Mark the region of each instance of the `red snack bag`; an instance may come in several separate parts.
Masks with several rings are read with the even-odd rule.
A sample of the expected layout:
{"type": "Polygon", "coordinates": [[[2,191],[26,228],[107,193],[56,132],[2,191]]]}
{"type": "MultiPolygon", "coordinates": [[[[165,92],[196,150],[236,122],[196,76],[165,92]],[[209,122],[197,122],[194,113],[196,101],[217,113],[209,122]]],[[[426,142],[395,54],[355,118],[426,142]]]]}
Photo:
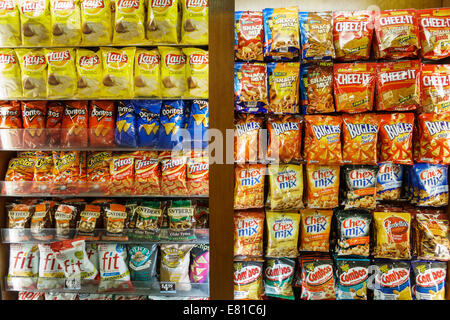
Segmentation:
{"type": "Polygon", "coordinates": [[[131,194],[133,190],[134,176],[134,156],[128,154],[124,154],[111,157],[110,164],[110,182],[107,194],[113,195],[120,194],[131,194]]]}
{"type": "Polygon", "coordinates": [[[188,193],[186,178],[187,162],[187,157],[182,154],[176,154],[165,151],[160,154],[161,168],[161,190],[162,194],[167,195],[187,195],[188,193]]]}
{"type": "Polygon", "coordinates": [[[110,168],[109,163],[112,156],[112,152],[101,151],[103,152],[89,152],[87,156],[87,183],[90,189],[96,191],[105,192],[105,191],[110,180],[110,168]]]}
{"type": "Polygon", "coordinates": [[[60,145],[61,141],[61,129],[63,116],[65,103],[56,101],[52,101],[48,103],[47,117],[46,120],[46,131],[48,138],[48,142],[49,146],[56,146],[60,145]]]}
{"type": "Polygon", "coordinates": [[[378,162],[387,162],[401,164],[413,164],[412,151],[414,120],[414,113],[393,113],[391,114],[379,114],[377,115],[380,122],[380,133],[378,142],[379,146],[379,157],[378,162]]]}
{"type": "Polygon", "coordinates": [[[418,146],[419,152],[417,161],[435,164],[440,163],[438,164],[450,165],[450,113],[439,114],[431,113],[425,113],[418,116],[419,134],[419,144],[418,146]]]}
{"type": "Polygon", "coordinates": [[[53,159],[51,155],[37,151],[36,154],[33,181],[37,182],[33,184],[33,188],[37,193],[41,190],[49,188],[51,183],[52,183],[54,178],[53,173],[53,159]]]}
{"type": "Polygon", "coordinates": [[[25,147],[30,148],[37,148],[45,146],[46,140],[46,136],[44,132],[45,126],[45,119],[47,112],[47,101],[22,101],[21,105],[23,128],[29,130],[24,130],[23,137],[23,143],[25,147]]]}
{"type": "Polygon", "coordinates": [[[197,152],[193,152],[187,163],[187,183],[188,191],[189,195],[196,195],[209,196],[209,159],[207,155],[197,152]]]}
{"type": "Polygon", "coordinates": [[[337,60],[347,61],[356,60],[367,60],[370,56],[371,44],[373,33],[373,12],[365,10],[361,10],[359,11],[341,11],[333,12],[333,40],[337,60]]]}
{"type": "Polygon", "coordinates": [[[18,182],[25,181],[32,181],[34,174],[35,158],[12,158],[9,162],[5,177],[5,182],[15,182],[13,185],[6,184],[4,192],[11,193],[27,193],[30,189],[32,184],[27,182],[23,183],[18,182]]]}
{"type": "Polygon", "coordinates": [[[133,194],[140,195],[158,195],[161,193],[160,186],[160,180],[161,176],[160,171],[160,163],[157,152],[148,152],[135,158],[135,174],[133,194]]]}
{"type": "Polygon", "coordinates": [[[293,160],[297,161],[301,160],[301,152],[302,130],[303,119],[297,116],[291,115],[269,115],[267,122],[267,128],[269,135],[269,143],[267,151],[267,159],[288,163],[293,160]]]}
{"type": "Polygon", "coordinates": [[[336,112],[358,113],[372,110],[374,96],[376,77],[374,63],[353,63],[349,64],[334,64],[334,91],[336,107],[336,112]]]}
{"type": "Polygon", "coordinates": [[[420,78],[421,105],[420,112],[432,112],[441,113],[450,111],[450,65],[422,64],[420,78]]]}
{"type": "Polygon", "coordinates": [[[54,182],[55,192],[69,193],[74,192],[78,192],[78,187],[80,175],[80,152],[76,151],[63,151],[59,152],[53,152],[53,168],[54,182]]]}
{"type": "Polygon", "coordinates": [[[449,26],[450,16],[450,8],[437,8],[435,9],[428,9],[418,10],[418,15],[421,47],[422,47],[421,53],[423,58],[435,60],[445,58],[450,56],[450,30],[449,26]]]}
{"type": "Polygon", "coordinates": [[[305,118],[306,125],[305,134],[305,143],[304,154],[308,164],[327,164],[331,165],[333,164],[337,165],[342,163],[341,138],[340,139],[341,131],[342,118],[339,116],[313,115],[306,115],[305,118]]]}
{"type": "Polygon", "coordinates": [[[402,61],[381,63],[377,64],[377,98],[376,109],[380,111],[403,111],[416,109],[420,103],[420,60],[415,60],[413,61],[402,61]]]}
{"type": "Polygon", "coordinates": [[[22,139],[23,135],[21,130],[13,130],[16,129],[22,129],[22,123],[20,102],[16,101],[0,101],[0,129],[9,129],[6,131],[0,131],[0,139],[1,147],[5,149],[8,148],[22,146],[22,139]]]}
{"type": "Polygon", "coordinates": [[[114,146],[115,112],[115,106],[113,101],[91,101],[89,105],[89,145],[92,147],[106,147],[114,146]]]}
{"type": "Polygon", "coordinates": [[[238,114],[235,125],[235,135],[234,139],[235,147],[234,154],[235,152],[235,161],[239,163],[250,162],[256,162],[259,158],[258,150],[260,145],[259,140],[259,134],[263,124],[263,119],[255,115],[251,114],[238,114]]]}
{"type": "Polygon", "coordinates": [[[88,101],[67,101],[65,108],[62,123],[61,144],[68,147],[84,147],[88,146],[88,136],[87,132],[88,124],[88,101]]]}
{"type": "Polygon", "coordinates": [[[263,52],[264,36],[263,19],[263,15],[262,11],[243,11],[241,12],[236,12],[236,19],[235,23],[236,27],[236,34],[235,55],[237,59],[247,61],[264,61],[263,52]]]}

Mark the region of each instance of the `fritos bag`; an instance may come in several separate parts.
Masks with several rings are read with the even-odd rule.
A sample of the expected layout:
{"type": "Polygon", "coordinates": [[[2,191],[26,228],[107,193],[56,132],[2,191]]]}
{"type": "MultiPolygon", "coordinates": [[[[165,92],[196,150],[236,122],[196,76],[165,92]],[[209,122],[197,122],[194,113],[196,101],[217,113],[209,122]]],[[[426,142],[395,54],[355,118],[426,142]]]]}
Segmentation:
{"type": "Polygon", "coordinates": [[[267,113],[268,97],[267,65],[263,63],[235,63],[235,76],[234,80],[235,102],[236,109],[238,112],[261,113],[267,113]]]}
{"type": "Polygon", "coordinates": [[[154,44],[166,43],[171,44],[178,44],[178,32],[180,21],[180,17],[178,9],[179,0],[166,1],[154,0],[149,0],[147,6],[148,10],[147,15],[147,20],[146,35],[150,42],[154,44]]]}
{"type": "Polygon", "coordinates": [[[376,78],[375,67],[377,66],[373,63],[350,63],[346,64],[334,64],[334,93],[336,104],[336,111],[350,113],[358,113],[372,110],[373,106],[376,78]]]}
{"type": "Polygon", "coordinates": [[[315,60],[329,60],[335,58],[335,50],[333,44],[333,13],[328,11],[328,12],[298,12],[301,38],[302,61],[315,60]]]}
{"type": "Polygon", "coordinates": [[[336,293],[334,275],[334,267],[333,260],[327,255],[307,254],[301,256],[299,259],[299,272],[300,274],[297,281],[301,280],[301,294],[300,298],[303,300],[336,300],[336,293]]]}
{"type": "Polygon", "coordinates": [[[280,63],[274,62],[267,64],[267,66],[269,89],[269,105],[268,112],[273,113],[299,113],[299,91],[300,65],[298,62],[280,63]]]}
{"type": "Polygon", "coordinates": [[[80,0],[50,0],[52,36],[52,45],[78,46],[81,42],[81,21],[80,8],[79,6],[80,0]]]}
{"type": "Polygon", "coordinates": [[[112,25],[111,0],[81,0],[81,6],[82,38],[82,45],[86,45],[97,46],[110,44],[112,39],[112,25]]]}
{"type": "Polygon", "coordinates": [[[189,158],[187,162],[187,183],[188,191],[189,195],[198,195],[209,196],[209,159],[207,155],[201,153],[193,152],[189,158]]]}
{"type": "Polygon", "coordinates": [[[114,146],[115,110],[115,106],[113,101],[90,101],[89,108],[89,116],[88,120],[89,134],[89,146],[94,147],[110,147],[114,146]]]}
{"type": "Polygon", "coordinates": [[[8,46],[15,47],[21,45],[22,42],[21,37],[21,31],[20,18],[18,6],[17,2],[13,0],[2,0],[0,3],[0,8],[2,8],[0,11],[0,46],[8,46]]]}
{"type": "Polygon", "coordinates": [[[200,45],[208,45],[209,12],[209,1],[203,0],[199,1],[185,0],[180,0],[182,7],[182,16],[181,39],[181,44],[200,45]]]}
{"type": "Polygon", "coordinates": [[[307,208],[320,208],[324,209],[331,208],[339,207],[339,193],[340,167],[335,165],[306,165],[307,185],[307,208]]]}
{"type": "Polygon", "coordinates": [[[301,236],[299,250],[302,251],[314,251],[329,252],[329,239],[331,228],[331,223],[333,214],[332,210],[303,209],[301,212],[300,232],[301,236]]]}
{"type": "Polygon", "coordinates": [[[120,49],[106,47],[102,47],[100,50],[102,57],[103,69],[102,96],[114,98],[134,98],[134,80],[133,73],[134,59],[136,48],[131,47],[120,49]]]}
{"type": "Polygon", "coordinates": [[[76,51],[77,84],[77,91],[76,95],[81,98],[96,98],[101,97],[103,73],[102,58],[100,52],[95,52],[87,49],[81,48],[77,48],[76,51]]]}
{"type": "MultiPolygon", "coordinates": [[[[270,115],[267,120],[267,128],[269,135],[269,144],[267,150],[267,159],[277,161],[288,163],[292,161],[297,161],[301,160],[301,145],[302,135],[303,119],[297,116],[291,115],[270,115]]],[[[253,145],[250,141],[249,147],[253,145]]]]}
{"type": "Polygon", "coordinates": [[[446,165],[450,165],[450,114],[448,113],[439,114],[431,113],[423,113],[418,116],[419,138],[419,155],[418,162],[423,162],[435,164],[438,163],[446,165]]]}
{"type": "MultiPolygon", "coordinates": [[[[0,98],[3,99],[19,98],[22,97],[22,92],[21,73],[18,59],[14,49],[0,49],[0,75],[1,79],[0,84],[0,98]]],[[[1,33],[1,25],[0,23],[0,35],[1,33]]],[[[0,14],[0,19],[2,19],[1,16],[0,14]]]]}
{"type": "Polygon", "coordinates": [[[20,13],[22,36],[22,44],[25,46],[49,46],[51,43],[52,32],[50,29],[51,25],[50,4],[50,0],[18,0],[18,5],[20,13]]]}
{"type": "Polygon", "coordinates": [[[305,134],[304,154],[308,164],[321,164],[336,165],[342,163],[341,138],[340,139],[341,131],[342,118],[339,116],[315,115],[306,115],[305,118],[306,125],[305,134]]]}
{"type": "Polygon", "coordinates": [[[410,259],[410,242],[411,220],[411,215],[407,212],[374,212],[373,215],[376,233],[376,242],[374,251],[374,255],[376,258],[399,259],[410,259]]]}
{"type": "Polygon", "coordinates": [[[263,276],[263,261],[234,261],[233,265],[234,267],[234,300],[261,300],[264,293],[263,276]]]}
{"type": "Polygon", "coordinates": [[[73,98],[76,92],[77,84],[77,78],[75,64],[75,51],[72,49],[62,49],[55,48],[51,49],[45,49],[48,66],[47,87],[47,96],[50,98],[73,98]]]}
{"type": "Polygon", "coordinates": [[[285,257],[296,258],[298,255],[297,242],[298,242],[300,219],[300,214],[293,212],[282,212],[266,211],[266,222],[268,239],[265,256],[279,258],[285,257]]]}
{"type": "Polygon", "coordinates": [[[47,61],[45,55],[45,51],[42,49],[15,49],[19,62],[21,71],[23,98],[45,98],[47,93],[47,61]]]}
{"type": "Polygon", "coordinates": [[[420,105],[420,61],[415,60],[413,61],[389,62],[377,64],[377,101],[376,106],[378,111],[399,111],[414,110],[420,105]]]}
{"type": "Polygon", "coordinates": [[[448,27],[448,23],[450,16],[450,8],[437,8],[435,9],[423,9],[417,11],[420,32],[421,54],[423,58],[435,60],[442,59],[450,56],[450,46],[449,42],[450,38],[450,32],[448,27]]]}
{"type": "Polygon", "coordinates": [[[141,195],[148,194],[153,195],[157,195],[161,194],[160,183],[161,174],[160,173],[160,163],[157,152],[152,152],[152,153],[139,157],[135,157],[135,170],[134,185],[133,194],[141,195]]]}
{"type": "Polygon", "coordinates": [[[264,58],[263,53],[264,36],[263,19],[262,11],[235,11],[235,57],[240,60],[249,61],[263,61],[264,58]]]}
{"type": "Polygon", "coordinates": [[[187,195],[188,191],[186,177],[187,163],[187,159],[186,155],[179,153],[181,154],[167,152],[163,152],[160,154],[161,170],[161,190],[164,195],[187,195]]]}
{"type": "MultiPolygon", "coordinates": [[[[209,55],[208,51],[197,48],[183,48],[182,50],[186,57],[186,74],[187,90],[185,96],[187,97],[208,99],[209,95],[209,55]]],[[[191,0],[184,0],[189,1],[191,0]]]]}
{"type": "Polygon", "coordinates": [[[292,164],[268,164],[269,184],[269,193],[267,197],[267,204],[271,210],[293,210],[303,208],[303,168],[302,164],[298,165],[292,164]]]}
{"type": "Polygon", "coordinates": [[[234,209],[260,208],[264,207],[264,187],[265,169],[265,165],[259,164],[244,164],[235,166],[235,178],[234,201],[234,209]]]}
{"type": "Polygon", "coordinates": [[[379,120],[375,114],[363,114],[345,115],[342,116],[343,122],[343,162],[347,164],[377,164],[377,142],[379,127],[379,120]]]}
{"type": "Polygon", "coordinates": [[[172,47],[160,46],[158,49],[161,55],[161,94],[163,98],[172,98],[183,97],[185,94],[187,89],[186,72],[187,57],[186,56],[181,49],[172,47]]]}
{"type": "Polygon", "coordinates": [[[138,48],[135,55],[134,70],[134,84],[135,96],[142,97],[161,97],[160,55],[158,49],[147,50],[138,48]]]}
{"type": "Polygon", "coordinates": [[[429,112],[442,113],[450,111],[450,65],[421,64],[420,85],[421,101],[419,110],[422,112],[429,112]]]}
{"type": "Polygon", "coordinates": [[[45,120],[47,112],[47,101],[27,101],[29,102],[22,101],[21,105],[23,128],[28,130],[24,130],[23,135],[23,142],[25,146],[32,148],[36,148],[43,147],[46,142],[46,136],[44,131],[45,127],[45,120]]]}
{"type": "Polygon", "coordinates": [[[341,11],[333,12],[333,40],[336,53],[336,59],[343,61],[358,60],[368,60],[370,57],[371,46],[374,26],[373,23],[373,12],[366,10],[360,10],[358,11],[341,11]]]}
{"type": "Polygon", "coordinates": [[[304,114],[327,113],[334,112],[335,110],[333,98],[333,63],[329,61],[321,61],[323,62],[318,62],[306,64],[301,64],[300,69],[300,90],[302,110],[304,114]]]}
{"type": "Polygon", "coordinates": [[[263,9],[265,41],[264,46],[264,57],[275,60],[289,60],[298,57],[300,49],[299,40],[299,25],[298,6],[291,6],[293,7],[279,8],[269,8],[263,9]]]}
{"type": "Polygon", "coordinates": [[[255,115],[251,114],[237,114],[235,122],[235,134],[234,141],[235,145],[234,156],[236,163],[254,162],[259,159],[260,145],[259,137],[263,124],[263,119],[255,115]]]}
{"type": "Polygon", "coordinates": [[[134,156],[127,154],[122,154],[111,157],[110,162],[110,183],[108,188],[107,193],[112,195],[119,194],[131,194],[133,189],[134,181],[134,156]]]}
{"type": "Polygon", "coordinates": [[[245,211],[235,211],[234,216],[234,257],[263,257],[263,241],[264,219],[264,212],[261,210],[249,210],[245,211]]]}
{"type": "Polygon", "coordinates": [[[378,162],[390,162],[400,164],[413,164],[412,153],[412,143],[414,123],[414,113],[393,113],[391,114],[378,114],[380,131],[378,145],[379,143],[378,162]]]}
{"type": "Polygon", "coordinates": [[[67,101],[65,106],[63,119],[62,121],[61,144],[65,146],[83,147],[88,146],[88,124],[89,118],[88,101],[67,101]]]}
{"type": "Polygon", "coordinates": [[[129,44],[139,44],[144,42],[145,38],[145,13],[146,9],[144,0],[137,0],[131,1],[123,0],[115,1],[115,12],[114,19],[115,23],[113,37],[113,43],[118,45],[129,44]]]}

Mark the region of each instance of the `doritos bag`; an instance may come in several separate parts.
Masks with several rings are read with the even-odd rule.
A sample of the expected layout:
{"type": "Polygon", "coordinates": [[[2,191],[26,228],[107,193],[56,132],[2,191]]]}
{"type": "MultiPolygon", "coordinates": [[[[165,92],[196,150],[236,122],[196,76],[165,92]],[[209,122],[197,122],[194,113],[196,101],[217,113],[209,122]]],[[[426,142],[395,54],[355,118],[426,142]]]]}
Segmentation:
{"type": "Polygon", "coordinates": [[[145,49],[141,49],[137,48],[135,56],[134,69],[134,73],[135,97],[161,97],[161,89],[160,85],[161,81],[160,68],[160,55],[158,50],[156,49],[149,50],[145,49]]]}
{"type": "Polygon", "coordinates": [[[18,4],[21,17],[22,41],[23,46],[49,46],[51,43],[51,35],[52,33],[50,29],[51,25],[50,6],[49,0],[18,0],[18,4]]]}
{"type": "Polygon", "coordinates": [[[15,47],[21,45],[21,32],[20,19],[18,7],[18,3],[13,0],[2,0],[0,3],[0,8],[2,8],[0,11],[0,46],[8,46],[15,47]]]}
{"type": "Polygon", "coordinates": [[[22,136],[23,138],[22,130],[14,130],[17,129],[21,129],[22,127],[21,107],[19,101],[0,101],[0,129],[9,129],[7,130],[0,130],[0,139],[1,147],[5,149],[20,146],[22,146],[22,136]]]}
{"type": "Polygon", "coordinates": [[[115,110],[115,105],[113,101],[91,101],[89,105],[89,147],[110,147],[114,146],[115,110]]]}
{"type": "Polygon", "coordinates": [[[47,111],[47,101],[30,101],[26,102],[22,101],[21,104],[23,124],[23,128],[28,130],[24,130],[23,135],[23,142],[25,147],[32,148],[36,148],[43,147],[46,142],[46,136],[44,132],[45,126],[45,119],[47,111]]]}
{"type": "Polygon", "coordinates": [[[47,82],[47,61],[45,55],[45,51],[42,49],[16,49],[16,53],[19,60],[22,78],[22,89],[24,98],[45,98],[47,94],[46,86],[47,82]]]}
{"type": "Polygon", "coordinates": [[[115,22],[113,38],[113,43],[121,45],[126,44],[139,44],[145,41],[145,1],[141,0],[127,1],[129,0],[119,0],[115,2],[115,16],[114,18],[115,22]]]}
{"type": "Polygon", "coordinates": [[[149,39],[151,43],[155,44],[164,43],[174,44],[178,43],[178,27],[179,23],[178,0],[165,1],[155,0],[149,0],[147,5],[148,9],[147,16],[147,39],[149,39]]]}
{"type": "Polygon", "coordinates": [[[96,52],[86,49],[81,48],[77,48],[76,51],[77,82],[77,96],[81,98],[96,98],[101,97],[103,73],[102,68],[102,57],[100,52],[96,52]]]}
{"type": "Polygon", "coordinates": [[[80,44],[81,40],[81,20],[79,4],[80,0],[50,0],[52,35],[52,45],[58,46],[56,45],[76,46],[80,44]]]}
{"type": "Polygon", "coordinates": [[[67,101],[65,106],[63,118],[62,123],[61,144],[65,146],[82,147],[88,146],[88,135],[87,131],[88,125],[88,101],[67,101]]]}
{"type": "Polygon", "coordinates": [[[61,133],[62,121],[64,112],[65,104],[62,102],[52,101],[48,103],[47,117],[46,120],[46,129],[48,140],[49,146],[57,146],[61,145],[61,133]]]}
{"type": "Polygon", "coordinates": [[[85,45],[97,46],[102,45],[107,45],[111,43],[112,33],[111,0],[81,0],[81,11],[82,33],[82,44],[85,45]]]}
{"type": "Polygon", "coordinates": [[[77,86],[77,78],[75,64],[75,51],[72,49],[63,49],[53,48],[53,49],[45,49],[48,66],[47,89],[47,96],[50,98],[73,98],[76,92],[77,86]]]}
{"type": "Polygon", "coordinates": [[[133,106],[132,102],[128,100],[124,100],[119,102],[117,107],[116,126],[114,136],[115,134],[115,141],[116,145],[126,147],[137,147],[136,126],[136,117],[133,106]]]}
{"type": "Polygon", "coordinates": [[[164,101],[162,105],[160,121],[160,126],[158,142],[158,148],[166,150],[168,149],[172,149],[179,144],[184,141],[183,136],[179,129],[185,129],[185,104],[183,100],[175,100],[173,101],[164,101]]]}
{"type": "Polygon", "coordinates": [[[191,148],[196,149],[202,149],[207,148],[209,141],[209,136],[208,132],[209,126],[209,104],[208,100],[193,100],[190,105],[190,111],[186,127],[188,133],[189,133],[192,144],[191,143],[191,148]]]}
{"type": "Polygon", "coordinates": [[[134,97],[134,79],[133,75],[134,57],[136,49],[137,48],[131,47],[120,49],[106,47],[102,47],[100,50],[102,57],[103,69],[102,96],[113,98],[130,98],[134,97]]]}
{"type": "Polygon", "coordinates": [[[181,39],[181,44],[200,45],[208,45],[209,14],[209,1],[205,0],[198,1],[186,0],[180,0],[182,5],[182,16],[181,39]]]}
{"type": "Polygon", "coordinates": [[[137,119],[136,120],[136,127],[138,138],[138,147],[154,147],[157,145],[158,141],[160,122],[160,116],[162,104],[162,100],[134,100],[133,103],[134,108],[137,119]]]}
{"type": "MultiPolygon", "coordinates": [[[[18,59],[14,49],[0,49],[0,75],[1,79],[0,84],[0,99],[5,99],[18,98],[22,97],[22,92],[21,73],[18,59]]],[[[0,34],[1,32],[1,24],[0,23],[0,34]]],[[[2,3],[0,0],[0,5],[2,3]]],[[[0,18],[1,20],[1,13],[0,18]]]]}

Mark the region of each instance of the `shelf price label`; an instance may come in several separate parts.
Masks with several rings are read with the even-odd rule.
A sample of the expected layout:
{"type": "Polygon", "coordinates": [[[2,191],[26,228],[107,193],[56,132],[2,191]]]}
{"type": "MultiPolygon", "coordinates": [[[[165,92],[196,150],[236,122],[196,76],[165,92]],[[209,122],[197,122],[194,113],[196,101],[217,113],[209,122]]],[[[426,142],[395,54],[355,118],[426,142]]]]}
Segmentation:
{"type": "Polygon", "coordinates": [[[163,294],[175,294],[176,292],[176,284],[173,282],[160,282],[160,293],[163,294]]]}
{"type": "Polygon", "coordinates": [[[71,290],[75,289],[76,290],[80,290],[81,288],[81,278],[70,278],[65,280],[65,288],[67,289],[71,289],[71,290]]]}

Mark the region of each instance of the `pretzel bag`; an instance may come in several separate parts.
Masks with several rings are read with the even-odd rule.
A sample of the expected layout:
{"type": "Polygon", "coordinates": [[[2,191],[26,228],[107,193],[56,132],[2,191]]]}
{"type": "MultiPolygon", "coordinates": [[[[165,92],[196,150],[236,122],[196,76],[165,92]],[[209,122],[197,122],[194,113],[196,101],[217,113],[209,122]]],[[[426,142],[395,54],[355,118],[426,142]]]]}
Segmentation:
{"type": "Polygon", "coordinates": [[[423,259],[449,261],[450,259],[450,238],[449,229],[450,229],[448,216],[444,213],[440,213],[436,211],[432,213],[421,213],[417,212],[413,221],[413,231],[416,236],[414,243],[417,256],[423,259]]]}
{"type": "Polygon", "coordinates": [[[422,112],[429,112],[442,113],[450,111],[450,65],[421,64],[420,82],[421,104],[419,110],[422,112]]]}
{"type": "Polygon", "coordinates": [[[307,208],[334,208],[339,206],[339,177],[340,167],[335,165],[306,165],[307,185],[307,208]]]}
{"type": "MultiPolygon", "coordinates": [[[[0,98],[3,99],[19,98],[22,97],[22,93],[21,72],[18,58],[14,49],[0,49],[0,75],[2,79],[0,83],[0,98]]],[[[1,29],[3,25],[0,23],[0,35],[1,33],[1,29]]],[[[0,43],[1,41],[1,34],[0,36],[0,43]]],[[[13,0],[6,0],[11,1],[13,0]]],[[[1,18],[1,12],[0,15],[1,18]]]]}
{"type": "Polygon", "coordinates": [[[282,63],[276,62],[267,64],[267,66],[269,89],[269,106],[268,113],[279,113],[283,114],[290,113],[299,113],[299,99],[298,95],[299,87],[299,74],[300,64],[296,62],[286,62],[282,63]]]}
{"type": "Polygon", "coordinates": [[[194,224],[195,203],[191,200],[171,200],[167,209],[167,214],[169,226],[167,234],[169,241],[192,241],[196,239],[194,224]]]}
{"type": "Polygon", "coordinates": [[[264,187],[265,169],[265,165],[259,164],[243,164],[235,166],[235,178],[234,201],[234,208],[237,209],[260,208],[264,207],[264,187]]]}
{"type": "Polygon", "coordinates": [[[130,218],[129,229],[134,224],[131,236],[132,236],[132,239],[136,239],[146,241],[159,241],[161,232],[164,215],[166,214],[166,203],[161,201],[145,201],[136,206],[134,210],[134,217],[130,218]]]}
{"type": "Polygon", "coordinates": [[[234,261],[233,265],[234,267],[234,300],[261,300],[264,293],[263,278],[263,261],[234,261]]]}
{"type": "Polygon", "coordinates": [[[8,46],[15,47],[21,45],[22,41],[21,36],[21,29],[19,11],[17,2],[13,0],[1,0],[2,4],[0,6],[2,8],[0,11],[0,46],[8,46]]]}
{"type": "Polygon", "coordinates": [[[63,119],[62,120],[61,145],[69,147],[83,147],[88,146],[88,128],[89,118],[88,105],[88,101],[67,101],[65,106],[63,119]]]}
{"type": "Polygon", "coordinates": [[[103,225],[106,231],[102,236],[102,240],[109,241],[107,240],[120,241],[128,241],[127,231],[130,215],[130,209],[122,204],[115,203],[111,203],[106,205],[104,209],[103,220],[103,225]]]}
{"type": "Polygon", "coordinates": [[[236,163],[255,162],[260,158],[260,143],[259,139],[260,135],[260,131],[263,125],[263,120],[262,118],[252,114],[237,114],[235,122],[235,130],[234,143],[235,147],[234,152],[234,158],[236,163]]]}
{"type": "Polygon", "coordinates": [[[336,105],[336,111],[348,113],[358,113],[372,110],[373,106],[376,78],[375,67],[375,63],[343,63],[343,64],[334,64],[334,93],[336,105]]]}
{"type": "Polygon", "coordinates": [[[370,56],[373,32],[373,12],[366,10],[360,10],[358,11],[341,11],[333,12],[333,41],[336,52],[336,59],[343,61],[360,60],[368,60],[370,56]]]}
{"type": "Polygon", "coordinates": [[[450,56],[450,32],[448,27],[448,23],[450,16],[450,8],[437,8],[435,9],[423,9],[417,11],[420,31],[421,54],[423,58],[435,60],[442,59],[450,56]]]}
{"type": "Polygon", "coordinates": [[[335,110],[333,98],[333,63],[329,61],[318,62],[305,64],[301,64],[300,69],[300,93],[302,110],[304,114],[327,113],[334,112],[335,110]]]}
{"type": "Polygon", "coordinates": [[[267,113],[268,97],[267,66],[263,63],[243,63],[237,62],[234,67],[235,75],[234,81],[235,101],[236,111],[240,112],[257,113],[267,113]]]}
{"type": "Polygon", "coordinates": [[[180,154],[167,152],[163,152],[160,154],[161,172],[161,190],[162,194],[167,195],[188,195],[188,190],[186,178],[187,163],[187,159],[186,155],[180,153],[180,154]]]}
{"type": "Polygon", "coordinates": [[[114,142],[115,112],[115,105],[113,101],[90,101],[89,108],[89,116],[88,120],[89,134],[89,147],[110,147],[114,146],[114,142]]]}
{"type": "Polygon", "coordinates": [[[312,251],[329,252],[329,240],[333,211],[329,210],[303,209],[305,210],[301,210],[300,235],[301,235],[299,247],[299,251],[312,251]]]}
{"type": "Polygon", "coordinates": [[[20,66],[22,83],[23,98],[40,99],[46,98],[47,92],[47,62],[44,49],[15,49],[20,66]]]}
{"type": "Polygon", "coordinates": [[[300,219],[300,214],[293,212],[282,212],[266,211],[267,238],[266,257],[280,258],[285,257],[294,258],[298,256],[297,242],[298,242],[300,219]]]}
{"type": "Polygon", "coordinates": [[[374,255],[376,258],[399,259],[410,259],[410,248],[411,215],[407,212],[374,212],[373,217],[376,231],[374,255]]]}
{"type": "Polygon", "coordinates": [[[330,60],[335,58],[335,50],[333,44],[333,16],[332,12],[300,12],[298,13],[299,17],[299,21],[301,40],[302,61],[319,60],[330,60]]]}
{"type": "Polygon", "coordinates": [[[235,56],[237,60],[252,61],[263,61],[264,28],[263,27],[263,16],[262,11],[235,11],[235,56]]]}
{"type": "Polygon", "coordinates": [[[267,197],[267,204],[271,210],[293,210],[303,208],[303,168],[302,164],[298,165],[292,164],[268,164],[269,184],[269,193],[267,197]]]}
{"type": "MultiPolygon", "coordinates": [[[[269,144],[267,150],[267,159],[272,161],[288,163],[292,161],[298,161],[302,159],[301,154],[301,145],[302,135],[303,119],[297,116],[291,115],[270,115],[267,120],[267,129],[269,133],[269,144]]],[[[250,143],[249,146],[254,145],[250,143]]]]}
{"type": "Polygon", "coordinates": [[[263,257],[263,241],[264,219],[264,212],[261,210],[249,210],[245,211],[235,211],[234,216],[234,257],[263,257]]]}
{"type": "Polygon", "coordinates": [[[22,101],[21,104],[22,118],[23,128],[28,130],[23,130],[23,142],[24,146],[31,148],[39,148],[43,147],[46,142],[45,125],[45,119],[47,112],[47,101],[22,101]]]}
{"type": "Polygon", "coordinates": [[[446,165],[450,165],[450,113],[444,113],[440,114],[432,113],[423,113],[418,116],[419,136],[419,157],[417,162],[423,162],[435,164],[438,163],[446,165]]]}

